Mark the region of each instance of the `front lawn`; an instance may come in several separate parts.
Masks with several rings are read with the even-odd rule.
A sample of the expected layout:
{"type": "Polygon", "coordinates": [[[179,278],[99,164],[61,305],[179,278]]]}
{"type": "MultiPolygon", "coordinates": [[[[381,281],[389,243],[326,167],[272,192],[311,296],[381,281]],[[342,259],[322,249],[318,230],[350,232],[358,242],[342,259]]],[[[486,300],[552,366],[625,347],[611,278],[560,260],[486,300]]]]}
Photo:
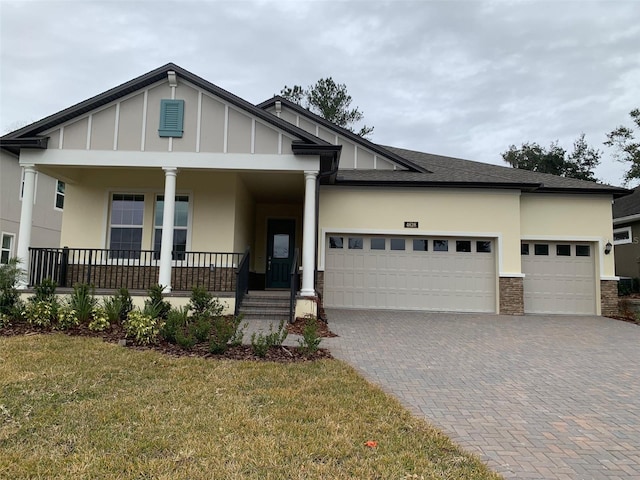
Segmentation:
{"type": "Polygon", "coordinates": [[[171,357],[152,350],[131,350],[93,338],[72,337],[62,334],[0,337],[0,478],[75,478],[256,479],[342,479],[499,478],[474,457],[461,451],[445,436],[411,415],[396,402],[361,378],[355,371],[337,360],[284,364],[171,357]],[[377,446],[364,445],[369,441],[377,442],[377,446]]]}

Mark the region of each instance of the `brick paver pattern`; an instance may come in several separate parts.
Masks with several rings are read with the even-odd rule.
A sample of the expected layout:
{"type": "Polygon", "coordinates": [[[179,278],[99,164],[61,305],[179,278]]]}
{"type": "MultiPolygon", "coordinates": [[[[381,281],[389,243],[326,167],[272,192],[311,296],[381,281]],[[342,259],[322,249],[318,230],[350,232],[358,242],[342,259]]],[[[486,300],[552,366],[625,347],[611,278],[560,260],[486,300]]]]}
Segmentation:
{"type": "Polygon", "coordinates": [[[339,337],[322,341],[335,357],[347,361],[369,379],[396,397],[410,410],[441,429],[465,449],[477,454],[493,469],[509,479],[640,479],[640,326],[600,317],[544,316],[511,316],[327,309],[330,327],[339,337]]]}

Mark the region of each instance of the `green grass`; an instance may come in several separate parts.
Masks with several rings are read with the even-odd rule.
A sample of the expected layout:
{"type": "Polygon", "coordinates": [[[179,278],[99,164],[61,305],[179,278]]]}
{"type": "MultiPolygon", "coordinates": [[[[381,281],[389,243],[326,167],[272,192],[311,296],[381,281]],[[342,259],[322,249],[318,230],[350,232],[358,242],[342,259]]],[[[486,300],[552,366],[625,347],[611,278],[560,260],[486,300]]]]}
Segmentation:
{"type": "Polygon", "coordinates": [[[153,351],[130,350],[95,339],[55,334],[0,338],[0,478],[76,478],[243,479],[426,479],[499,478],[474,457],[460,450],[444,435],[411,415],[396,402],[360,377],[353,369],[336,360],[288,364],[207,360],[198,358],[172,358],[153,351]],[[363,444],[370,439],[378,442],[378,448],[368,448],[363,444]]]}

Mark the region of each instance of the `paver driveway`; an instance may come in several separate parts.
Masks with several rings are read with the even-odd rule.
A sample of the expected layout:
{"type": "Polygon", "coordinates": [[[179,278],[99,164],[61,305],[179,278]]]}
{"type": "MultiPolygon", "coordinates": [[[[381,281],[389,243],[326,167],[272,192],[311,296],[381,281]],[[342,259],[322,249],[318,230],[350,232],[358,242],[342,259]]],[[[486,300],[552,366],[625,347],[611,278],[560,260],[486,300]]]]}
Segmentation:
{"type": "Polygon", "coordinates": [[[494,469],[508,478],[564,479],[640,479],[640,326],[600,317],[532,316],[519,317],[488,315],[346,310],[328,309],[330,328],[341,337],[323,341],[335,356],[350,363],[369,379],[397,397],[413,412],[423,416],[468,450],[476,453],[494,469]]]}

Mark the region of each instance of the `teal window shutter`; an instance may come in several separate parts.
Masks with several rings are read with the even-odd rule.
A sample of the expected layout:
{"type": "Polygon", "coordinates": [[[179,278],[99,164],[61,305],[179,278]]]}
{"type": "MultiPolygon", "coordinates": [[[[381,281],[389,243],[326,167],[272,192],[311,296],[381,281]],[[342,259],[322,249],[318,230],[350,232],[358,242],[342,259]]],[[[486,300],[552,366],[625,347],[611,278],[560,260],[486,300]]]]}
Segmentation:
{"type": "Polygon", "coordinates": [[[183,137],[184,100],[179,100],[161,99],[160,120],[160,124],[158,132],[160,137],[183,137]]]}

